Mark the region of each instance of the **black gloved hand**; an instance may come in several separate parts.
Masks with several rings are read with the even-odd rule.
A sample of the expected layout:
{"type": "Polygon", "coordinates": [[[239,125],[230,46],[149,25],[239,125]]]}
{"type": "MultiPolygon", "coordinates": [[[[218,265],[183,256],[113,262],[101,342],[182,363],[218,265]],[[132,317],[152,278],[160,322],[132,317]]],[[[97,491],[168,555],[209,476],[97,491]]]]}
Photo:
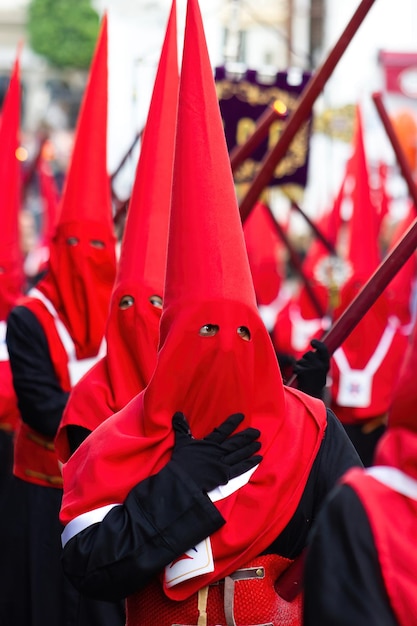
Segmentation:
{"type": "Polygon", "coordinates": [[[259,455],[254,455],[261,447],[260,442],[255,440],[260,436],[259,430],[252,428],[247,428],[236,434],[232,434],[244,419],[243,414],[234,414],[228,417],[222,424],[203,439],[193,439],[187,420],[182,413],[176,412],[171,420],[175,434],[175,442],[171,462],[181,467],[204,492],[208,492],[220,485],[225,484],[231,479],[242,474],[257,465],[263,458],[259,455]]]}
{"type": "Polygon", "coordinates": [[[321,398],[323,390],[326,384],[326,380],[330,365],[330,356],[326,345],[318,339],[314,339],[309,343],[315,350],[306,352],[294,365],[293,370],[297,377],[297,388],[311,396],[321,398]]]}

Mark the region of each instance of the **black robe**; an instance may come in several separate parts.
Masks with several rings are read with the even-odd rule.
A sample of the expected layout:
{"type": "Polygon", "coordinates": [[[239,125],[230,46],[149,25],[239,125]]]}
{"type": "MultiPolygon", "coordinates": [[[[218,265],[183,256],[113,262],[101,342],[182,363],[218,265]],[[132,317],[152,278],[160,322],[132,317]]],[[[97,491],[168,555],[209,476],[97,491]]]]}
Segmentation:
{"type": "MultiPolygon", "coordinates": [[[[123,504],[115,506],[101,521],[83,530],[69,540],[63,550],[63,564],[65,572],[79,590],[95,598],[119,598],[126,597],[144,587],[173,560],[221,527],[224,521],[207,496],[190,479],[171,469],[169,463],[160,472],[142,481],[131,490],[123,504]]],[[[288,524],[264,554],[273,553],[293,560],[300,555],[306,544],[309,531],[326,496],[341,475],[352,466],[362,466],[358,456],[337,418],[328,410],[326,432],[296,512],[288,524]]]]}
{"type": "MultiPolygon", "coordinates": [[[[367,515],[358,497],[349,485],[339,485],[332,491],[321,510],[310,537],[306,560],[305,573],[304,626],[398,626],[391,607],[383,581],[376,548],[367,515]]],[[[416,616],[410,616],[410,624],[415,622],[416,616]]]]}
{"type": "MultiPolygon", "coordinates": [[[[61,561],[61,539],[62,527],[59,521],[59,513],[62,497],[62,489],[37,485],[12,476],[5,489],[0,520],[0,624],[6,626],[123,626],[125,622],[123,601],[116,604],[91,601],[80,595],[64,576],[61,561]]],[[[47,339],[37,318],[30,310],[19,305],[9,314],[6,338],[15,389],[22,420],[40,434],[51,438],[56,434],[69,394],[61,388],[51,360],[47,339]]]]}

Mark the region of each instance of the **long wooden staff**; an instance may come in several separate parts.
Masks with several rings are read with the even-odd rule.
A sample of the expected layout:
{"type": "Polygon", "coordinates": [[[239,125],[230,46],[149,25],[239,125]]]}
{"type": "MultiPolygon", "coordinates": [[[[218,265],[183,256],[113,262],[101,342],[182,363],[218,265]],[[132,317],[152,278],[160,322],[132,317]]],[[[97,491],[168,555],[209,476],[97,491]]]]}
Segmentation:
{"type": "Polygon", "coordinates": [[[119,164],[111,175],[110,178],[111,184],[115,178],[118,174],[132,153],[137,143],[142,136],[144,128],[136,133],[134,138],[131,144],[126,152],[120,161],[119,164]]]}
{"type": "Polygon", "coordinates": [[[337,253],[333,244],[326,238],[322,232],[318,227],[301,208],[295,201],[291,200],[291,207],[301,214],[311,229],[314,233],[317,239],[321,242],[331,255],[337,256],[337,253]]]}
{"type": "Polygon", "coordinates": [[[311,78],[299,99],[298,104],[286,122],[281,135],[277,143],[268,153],[263,160],[260,168],[252,183],[241,202],[240,211],[242,222],[244,222],[256,203],[262,192],[272,178],[276,166],[284,156],[294,137],[311,112],[313,105],[350,42],[375,1],[376,0],[362,0],[356,11],[334,47],[322,65],[311,78]]]}

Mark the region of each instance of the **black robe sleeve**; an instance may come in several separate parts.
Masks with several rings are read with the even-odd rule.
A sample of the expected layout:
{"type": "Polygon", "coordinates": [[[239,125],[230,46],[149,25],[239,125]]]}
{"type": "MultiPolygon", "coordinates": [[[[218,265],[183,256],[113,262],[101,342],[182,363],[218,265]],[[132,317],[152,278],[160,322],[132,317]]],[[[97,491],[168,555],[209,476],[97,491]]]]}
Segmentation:
{"type": "MultiPolygon", "coordinates": [[[[128,596],[161,572],[166,565],[218,529],[224,522],[214,505],[186,476],[173,471],[169,463],[161,472],[138,484],[130,493],[123,506],[118,506],[111,510],[102,521],[80,532],[66,544],[63,554],[64,571],[79,590],[92,597],[114,599],[128,596]]],[[[341,425],[332,413],[328,410],[328,424],[325,436],[298,509],[286,528],[266,552],[272,552],[294,559],[305,546],[309,529],[321,502],[340,476],[351,466],[362,466],[358,456],[341,425]]]]}
{"type": "Polygon", "coordinates": [[[367,516],[357,496],[348,485],[340,485],[332,491],[322,509],[312,530],[307,552],[304,585],[304,622],[305,626],[388,626],[398,626],[393,614],[383,582],[376,548],[367,516]]]}
{"type": "Polygon", "coordinates": [[[18,405],[23,421],[35,430],[47,437],[53,438],[57,431],[69,394],[61,388],[51,359],[47,340],[43,330],[35,315],[24,306],[17,306],[11,312],[8,318],[6,339],[13,379],[13,383],[18,400],[18,405]]]}
{"type": "Polygon", "coordinates": [[[127,597],[147,584],[153,578],[162,572],[165,566],[224,525],[224,520],[210,500],[180,469],[168,463],[160,472],[146,479],[133,488],[123,504],[113,508],[100,523],[93,524],[70,539],[63,549],[62,563],[65,573],[79,591],[91,597],[106,600],[115,600],[127,597]]]}
{"type": "Polygon", "coordinates": [[[295,513],[286,527],[264,554],[273,553],[292,559],[298,557],[306,546],[308,533],[327,495],[335,485],[340,477],[351,467],[363,467],[360,459],[353,445],[350,441],[342,425],[331,410],[327,408],[327,426],[324,438],[312,468],[302,497],[295,513]]]}

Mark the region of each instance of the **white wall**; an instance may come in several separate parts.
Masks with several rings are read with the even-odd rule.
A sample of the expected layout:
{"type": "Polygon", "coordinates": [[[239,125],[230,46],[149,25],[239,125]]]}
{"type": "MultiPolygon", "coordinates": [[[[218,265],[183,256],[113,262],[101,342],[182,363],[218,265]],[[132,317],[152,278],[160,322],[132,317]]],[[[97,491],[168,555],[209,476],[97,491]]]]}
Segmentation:
{"type": "MultiPolygon", "coordinates": [[[[339,107],[348,104],[360,103],[363,111],[366,149],[369,160],[374,162],[382,158],[390,164],[395,165],[395,157],[371,97],[374,91],[383,91],[384,85],[382,70],[378,64],[378,53],[380,49],[403,52],[417,52],[416,26],[417,22],[417,2],[413,0],[376,0],[334,71],[316,105],[316,109],[339,107]]],[[[308,187],[305,197],[306,209],[313,215],[318,215],[328,207],[339,187],[344,170],[344,164],[350,153],[350,145],[319,135],[313,138],[308,187]]],[[[359,0],[327,0],[325,32],[325,46],[321,62],[327,57],[360,3],[359,0]]],[[[390,114],[405,106],[417,110],[417,101],[406,98],[397,98],[389,94],[383,94],[384,105],[390,114]]],[[[394,193],[405,198],[406,188],[400,177],[392,181],[394,193]]]]}
{"type": "MultiPolygon", "coordinates": [[[[95,4],[100,13],[107,11],[109,31],[109,127],[108,156],[109,172],[114,171],[131,145],[136,133],[143,128],[147,113],[171,4],[171,0],[97,0],[95,4]]],[[[220,10],[221,2],[217,0],[201,0],[200,5],[203,17],[210,56],[213,65],[218,64],[222,57],[222,34],[220,26],[220,10]]],[[[134,159],[129,162],[117,179],[116,189],[122,197],[129,193],[134,174],[137,155],[137,150],[134,159]]],[[[179,57],[181,57],[184,28],[186,1],[177,0],[179,57]]]]}

